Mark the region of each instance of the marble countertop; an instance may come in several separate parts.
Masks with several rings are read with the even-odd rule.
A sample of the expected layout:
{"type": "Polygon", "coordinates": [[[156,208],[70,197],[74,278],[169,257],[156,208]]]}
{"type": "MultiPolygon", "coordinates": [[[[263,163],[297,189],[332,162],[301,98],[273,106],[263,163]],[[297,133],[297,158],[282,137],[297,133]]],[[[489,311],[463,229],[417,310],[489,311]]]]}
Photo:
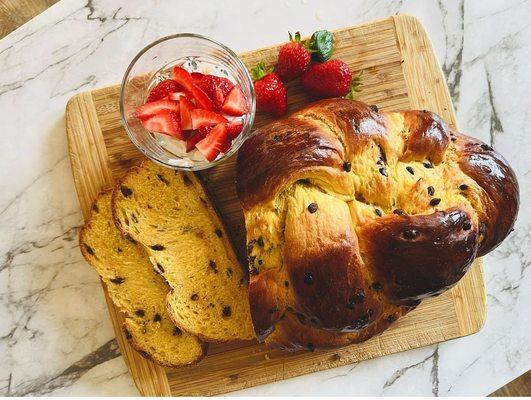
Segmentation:
{"type": "Polygon", "coordinates": [[[67,100],[77,92],[119,82],[129,61],[141,47],[159,37],[180,31],[199,32],[216,38],[239,52],[286,40],[287,30],[309,33],[320,28],[339,28],[398,13],[411,13],[422,20],[433,41],[449,85],[462,130],[491,144],[511,161],[520,181],[522,203],[516,229],[501,246],[485,258],[488,317],[484,328],[475,335],[440,344],[241,391],[236,394],[273,394],[454,395],[486,395],[531,368],[530,311],[531,301],[531,164],[528,157],[531,147],[531,53],[531,1],[525,0],[496,1],[443,0],[341,1],[284,0],[271,6],[269,2],[240,0],[214,1],[115,0],[111,1],[63,0],[0,41],[0,153],[0,359],[0,395],[136,395],[136,390],[119,353],[98,278],[95,272],[85,263],[77,247],[77,233],[82,220],[70,170],[64,124],[64,110],[67,100]]]}

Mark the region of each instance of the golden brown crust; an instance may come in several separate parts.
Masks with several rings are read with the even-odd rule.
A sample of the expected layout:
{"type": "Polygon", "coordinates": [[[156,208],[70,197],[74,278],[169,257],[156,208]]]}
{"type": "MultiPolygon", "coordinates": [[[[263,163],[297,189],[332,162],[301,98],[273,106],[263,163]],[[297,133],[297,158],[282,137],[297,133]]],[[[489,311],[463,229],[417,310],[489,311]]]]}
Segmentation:
{"type": "MultiPolygon", "coordinates": [[[[243,145],[238,154],[236,182],[238,195],[245,215],[251,276],[250,283],[250,302],[257,336],[270,344],[276,343],[292,348],[304,347],[313,339],[315,346],[326,346],[363,340],[385,329],[389,310],[414,305],[424,298],[436,295],[455,285],[468,269],[475,257],[487,253],[505,238],[514,224],[518,208],[518,185],[513,171],[504,159],[487,145],[454,131],[437,115],[429,111],[383,112],[372,106],[344,99],[327,99],[315,103],[283,119],[261,128],[243,145]],[[304,317],[305,323],[302,328],[296,316],[304,317]]],[[[400,316],[408,310],[400,308],[400,316]]]]}

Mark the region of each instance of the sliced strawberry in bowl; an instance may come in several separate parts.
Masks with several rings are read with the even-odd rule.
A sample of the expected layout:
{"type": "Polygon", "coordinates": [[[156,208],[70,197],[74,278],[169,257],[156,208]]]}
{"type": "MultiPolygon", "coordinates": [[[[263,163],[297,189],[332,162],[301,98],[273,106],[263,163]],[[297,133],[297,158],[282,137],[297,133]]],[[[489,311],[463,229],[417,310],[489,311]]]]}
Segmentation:
{"type": "Polygon", "coordinates": [[[147,98],[146,102],[151,102],[163,99],[167,97],[169,93],[177,92],[182,91],[183,87],[176,81],[171,79],[167,79],[162,81],[155,86],[151,91],[147,98]]]}
{"type": "Polygon", "coordinates": [[[186,97],[186,98],[191,97],[191,94],[183,91],[179,91],[181,92],[176,92],[170,93],[168,94],[167,99],[177,101],[181,100],[181,98],[186,97]]]}
{"type": "Polygon", "coordinates": [[[222,111],[229,115],[234,116],[241,116],[249,112],[249,107],[245,96],[239,86],[234,86],[232,90],[228,94],[225,99],[222,107],[222,111]]]}
{"type": "Polygon", "coordinates": [[[213,126],[203,126],[198,129],[199,130],[194,131],[195,133],[186,140],[186,152],[189,152],[195,149],[195,145],[209,134],[213,128],[213,126]]]}
{"type": "Polygon", "coordinates": [[[213,102],[203,90],[195,84],[193,79],[189,72],[181,67],[177,66],[173,68],[173,79],[178,83],[184,87],[188,91],[189,91],[195,100],[198,107],[208,110],[213,110],[214,106],[213,102]]]}
{"type": "Polygon", "coordinates": [[[198,142],[195,146],[201,153],[209,162],[213,161],[220,153],[224,143],[227,138],[227,127],[225,123],[220,123],[216,125],[206,137],[198,142]]]}
{"type": "Polygon", "coordinates": [[[198,108],[191,110],[192,128],[197,129],[201,127],[201,126],[210,125],[210,126],[218,124],[218,123],[227,122],[227,119],[221,115],[213,111],[206,110],[198,108]]]}
{"type": "Polygon", "coordinates": [[[180,108],[179,106],[179,102],[174,101],[170,100],[158,100],[156,101],[150,102],[138,107],[135,112],[135,116],[140,119],[146,119],[155,115],[162,110],[169,110],[174,112],[179,113],[180,108]]]}
{"type": "Polygon", "coordinates": [[[213,102],[216,110],[221,110],[225,99],[228,94],[233,89],[234,85],[230,80],[226,78],[213,75],[201,75],[203,76],[194,78],[194,82],[213,102]]]}
{"type": "Polygon", "coordinates": [[[145,127],[144,128],[152,132],[164,133],[182,140],[185,139],[181,127],[179,114],[171,110],[163,109],[158,112],[157,114],[145,120],[141,120],[141,124],[145,127]]]}
{"type": "Polygon", "coordinates": [[[180,103],[180,114],[182,129],[184,130],[188,130],[193,128],[192,122],[192,118],[191,113],[194,108],[193,104],[189,101],[187,97],[182,97],[180,103]]]}
{"type": "Polygon", "coordinates": [[[242,132],[243,128],[243,122],[241,121],[233,121],[235,122],[228,123],[227,126],[227,134],[228,138],[232,141],[233,140],[242,132]]]}

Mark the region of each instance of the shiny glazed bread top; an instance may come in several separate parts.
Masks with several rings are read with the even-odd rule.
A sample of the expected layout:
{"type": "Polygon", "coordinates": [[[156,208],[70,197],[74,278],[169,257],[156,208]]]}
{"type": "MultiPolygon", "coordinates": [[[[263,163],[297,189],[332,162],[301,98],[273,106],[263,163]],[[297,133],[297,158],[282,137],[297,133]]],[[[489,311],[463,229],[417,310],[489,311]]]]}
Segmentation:
{"type": "MultiPolygon", "coordinates": [[[[343,99],[329,99],[316,102],[286,118],[272,123],[256,131],[239,151],[237,166],[237,192],[245,214],[250,274],[250,299],[255,330],[259,338],[266,338],[287,315],[295,315],[302,324],[338,335],[363,332],[383,320],[395,320],[389,316],[402,307],[414,306],[422,299],[448,290],[465,274],[475,257],[488,253],[508,235],[515,221],[519,203],[517,178],[506,160],[485,143],[459,133],[450,127],[436,114],[426,111],[384,112],[360,102],[343,99]]],[[[297,347],[301,335],[291,341],[297,347]]]]}

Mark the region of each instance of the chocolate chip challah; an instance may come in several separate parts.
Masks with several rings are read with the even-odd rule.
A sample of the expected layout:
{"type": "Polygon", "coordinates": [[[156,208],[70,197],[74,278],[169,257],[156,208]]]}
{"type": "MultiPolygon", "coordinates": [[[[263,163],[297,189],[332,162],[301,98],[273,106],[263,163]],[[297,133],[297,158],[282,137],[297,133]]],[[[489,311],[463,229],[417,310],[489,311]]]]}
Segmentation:
{"type": "Polygon", "coordinates": [[[256,336],[269,343],[292,349],[346,344],[365,340],[387,328],[391,323],[414,307],[424,298],[437,295],[455,285],[468,269],[475,257],[484,255],[494,248],[508,235],[515,221],[519,202],[516,176],[506,161],[488,145],[455,131],[434,113],[426,111],[384,112],[359,102],[342,99],[330,99],[317,102],[291,116],[261,128],[240,148],[237,165],[237,191],[245,215],[250,273],[250,301],[256,336]]]}

